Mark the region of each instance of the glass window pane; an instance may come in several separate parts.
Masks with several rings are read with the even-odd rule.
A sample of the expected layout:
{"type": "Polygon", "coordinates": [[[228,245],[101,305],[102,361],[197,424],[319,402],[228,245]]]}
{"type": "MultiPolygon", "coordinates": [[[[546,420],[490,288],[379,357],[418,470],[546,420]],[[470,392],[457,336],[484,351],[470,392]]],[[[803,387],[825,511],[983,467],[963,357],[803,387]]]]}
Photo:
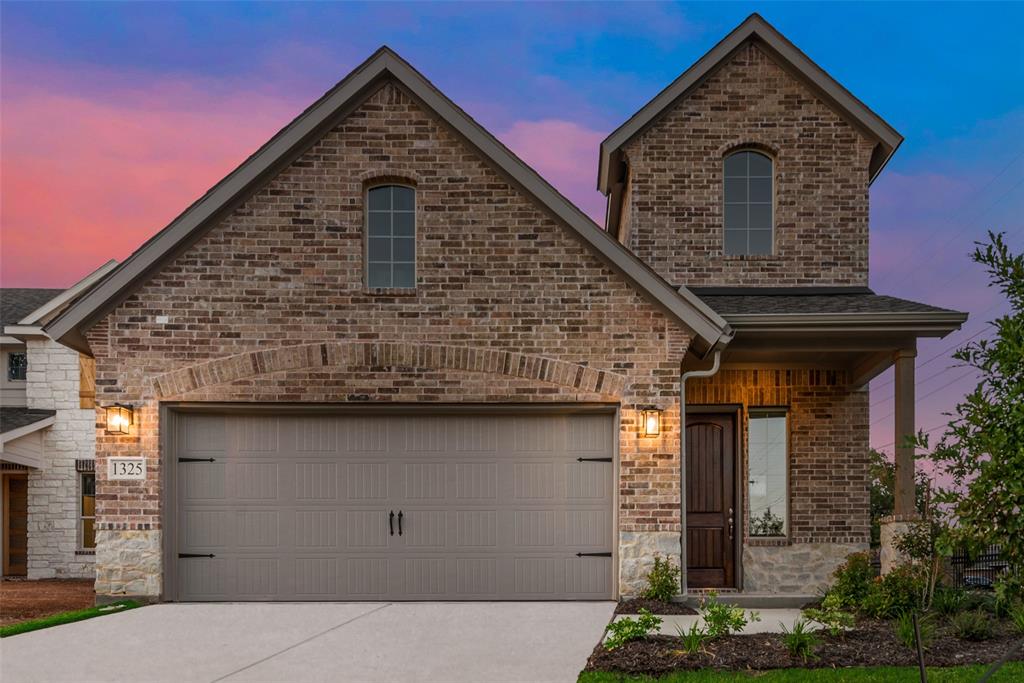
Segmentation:
{"type": "Polygon", "coordinates": [[[770,177],[772,174],[772,161],[766,155],[752,152],[748,153],[749,161],[749,175],[752,177],[770,177]]]}
{"type": "Polygon", "coordinates": [[[395,238],[393,241],[393,260],[397,262],[413,262],[415,259],[415,238],[395,238]]]}
{"type": "Polygon", "coordinates": [[[82,519],[82,548],[89,549],[95,548],[95,540],[94,519],[82,519]]]}
{"type": "Polygon", "coordinates": [[[415,266],[411,263],[395,263],[393,266],[394,281],[392,286],[398,288],[415,288],[415,266]]]}
{"type": "Polygon", "coordinates": [[[412,211],[415,207],[415,192],[412,188],[397,186],[392,187],[393,204],[392,208],[397,211],[412,211]]]}
{"type": "Polygon", "coordinates": [[[724,208],[725,216],[725,230],[741,230],[747,227],[747,204],[726,204],[724,208]]]}
{"type": "Polygon", "coordinates": [[[747,201],[747,180],[744,178],[726,178],[725,183],[725,202],[730,203],[744,202],[747,201]]]}
{"type": "Polygon", "coordinates": [[[748,212],[749,220],[748,227],[753,230],[770,230],[772,227],[772,204],[748,204],[749,209],[748,212]]]}
{"type": "Polygon", "coordinates": [[[391,286],[391,263],[369,263],[367,266],[367,283],[370,288],[386,288],[391,286]]]}
{"type": "Polygon", "coordinates": [[[749,181],[749,201],[753,202],[772,203],[772,182],[771,178],[751,178],[749,181]]]}
{"type": "Polygon", "coordinates": [[[393,213],[393,234],[397,236],[410,236],[414,235],[415,213],[393,213]]]}
{"type": "Polygon", "coordinates": [[[27,376],[27,353],[9,353],[7,358],[8,362],[7,375],[9,380],[25,380],[27,376]]]}
{"type": "Polygon", "coordinates": [[[742,255],[747,253],[747,232],[744,230],[726,230],[725,235],[725,255],[742,255]]]}
{"type": "Polygon", "coordinates": [[[391,186],[371,188],[368,193],[368,208],[370,211],[379,210],[387,210],[391,208],[391,186]]]}
{"type": "Polygon", "coordinates": [[[389,238],[369,237],[368,260],[372,262],[390,261],[392,257],[391,245],[393,241],[389,238]]]}
{"type": "Polygon", "coordinates": [[[788,512],[786,421],[785,414],[774,413],[770,414],[751,414],[749,421],[749,475],[748,494],[750,510],[750,536],[785,536],[787,532],[788,512]]]}
{"type": "Polygon", "coordinates": [[[391,232],[391,218],[392,214],[389,212],[370,212],[368,215],[368,225],[369,235],[374,236],[390,236],[391,232]]]}
{"type": "Polygon", "coordinates": [[[772,255],[772,230],[751,230],[748,234],[748,244],[749,254],[754,255],[772,255]]]}
{"type": "Polygon", "coordinates": [[[746,152],[739,152],[728,156],[725,160],[725,177],[745,177],[747,174],[747,158],[750,154],[746,152]]]}

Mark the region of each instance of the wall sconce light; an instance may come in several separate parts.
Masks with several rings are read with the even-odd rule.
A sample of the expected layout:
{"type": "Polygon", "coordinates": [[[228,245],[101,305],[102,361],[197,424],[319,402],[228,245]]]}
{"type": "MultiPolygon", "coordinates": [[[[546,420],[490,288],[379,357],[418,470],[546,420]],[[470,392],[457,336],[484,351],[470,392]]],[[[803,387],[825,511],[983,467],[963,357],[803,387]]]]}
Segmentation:
{"type": "Polygon", "coordinates": [[[134,411],[131,405],[116,403],[105,408],[106,414],[106,434],[125,435],[129,434],[129,428],[133,423],[134,411]]]}
{"type": "Polygon", "coordinates": [[[662,410],[654,407],[645,407],[640,409],[641,419],[641,427],[640,434],[644,437],[655,437],[660,435],[661,430],[662,410]]]}

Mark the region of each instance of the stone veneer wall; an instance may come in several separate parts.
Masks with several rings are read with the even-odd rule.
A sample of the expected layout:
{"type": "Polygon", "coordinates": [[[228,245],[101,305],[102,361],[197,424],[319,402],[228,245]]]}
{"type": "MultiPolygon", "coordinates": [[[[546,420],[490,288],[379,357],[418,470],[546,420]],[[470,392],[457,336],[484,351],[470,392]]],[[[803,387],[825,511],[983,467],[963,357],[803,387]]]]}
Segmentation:
{"type": "Polygon", "coordinates": [[[38,409],[56,410],[55,424],[43,431],[44,469],[30,471],[28,478],[28,561],[27,572],[29,578],[91,578],[94,574],[94,557],[90,554],[76,554],[80,547],[79,513],[80,497],[80,483],[75,460],[95,458],[95,410],[79,408],[79,354],[51,340],[30,339],[27,343],[28,365],[26,388],[27,407],[38,409]]]}
{"type": "Polygon", "coordinates": [[[687,405],[742,405],[742,481],[747,481],[747,420],[750,407],[788,408],[789,444],[789,534],[786,539],[750,538],[749,533],[749,509],[745,493],[743,504],[743,589],[753,591],[810,593],[829,583],[831,573],[848,554],[869,548],[869,497],[868,392],[847,390],[845,373],[831,370],[797,369],[724,369],[711,378],[693,380],[687,384],[687,405]]]}
{"type": "Polygon", "coordinates": [[[686,332],[594,255],[570,230],[554,221],[395,84],[385,84],[309,150],[112,311],[88,333],[97,360],[97,403],[127,402],[138,406],[132,435],[113,438],[97,428],[99,560],[97,590],[102,596],[142,593],[154,597],[161,591],[160,542],[162,512],[158,409],[161,401],[358,402],[605,402],[621,404],[618,530],[627,538],[618,580],[624,593],[635,591],[647,569],[632,547],[658,547],[679,558],[678,376],[690,340],[686,332]],[[417,187],[417,291],[368,291],[363,284],[364,197],[367,183],[397,178],[417,187]],[[107,456],[141,454],[147,458],[149,478],[146,482],[112,482],[102,479],[107,456]],[[639,439],[635,408],[648,403],[665,409],[662,437],[639,439]]]}

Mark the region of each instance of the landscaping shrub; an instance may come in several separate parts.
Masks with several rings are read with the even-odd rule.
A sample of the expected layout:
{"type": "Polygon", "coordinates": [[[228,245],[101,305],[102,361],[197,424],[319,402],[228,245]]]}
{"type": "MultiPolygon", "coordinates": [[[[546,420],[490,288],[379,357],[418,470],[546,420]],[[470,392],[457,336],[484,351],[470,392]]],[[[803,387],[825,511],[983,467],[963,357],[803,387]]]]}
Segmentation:
{"type": "Polygon", "coordinates": [[[1010,607],[1008,616],[1012,624],[1017,632],[1024,635],[1024,602],[1020,601],[1017,601],[1010,607]]]}
{"type": "Polygon", "coordinates": [[[999,616],[1001,611],[1001,606],[997,597],[993,592],[976,590],[967,592],[963,606],[962,611],[975,611],[980,610],[994,616],[999,616]]]}
{"type": "Polygon", "coordinates": [[[815,650],[820,643],[820,639],[808,626],[807,622],[801,619],[795,622],[792,629],[788,629],[784,623],[779,622],[783,633],[782,639],[785,646],[792,656],[799,657],[806,663],[809,658],[815,658],[815,650]]]}
{"type": "Polygon", "coordinates": [[[840,608],[858,610],[869,591],[875,578],[874,570],[871,565],[870,557],[868,552],[860,552],[849,555],[844,563],[835,570],[833,574],[834,582],[827,594],[835,597],[840,608]]]}
{"type": "Polygon", "coordinates": [[[833,637],[841,635],[844,631],[854,625],[854,614],[841,610],[838,598],[830,594],[823,600],[820,608],[809,608],[802,611],[803,616],[810,621],[820,625],[833,637]]]}
{"type": "Polygon", "coordinates": [[[883,577],[879,577],[873,580],[867,594],[860,605],[860,610],[863,614],[875,618],[889,619],[894,618],[904,612],[919,611],[922,606],[922,600],[926,579],[918,567],[908,563],[895,568],[883,577]]]}
{"type": "Polygon", "coordinates": [[[658,631],[662,623],[662,619],[641,607],[639,617],[635,619],[624,617],[609,624],[608,629],[609,634],[604,643],[605,649],[612,650],[629,642],[642,639],[658,631]]]}
{"type": "Polygon", "coordinates": [[[957,613],[963,611],[968,596],[964,590],[957,588],[940,588],[935,591],[931,608],[940,615],[949,616],[957,613]]]}
{"type": "Polygon", "coordinates": [[[742,631],[748,623],[760,621],[760,617],[757,612],[750,612],[748,616],[742,608],[718,602],[716,592],[711,592],[706,598],[702,599],[698,612],[703,619],[709,638],[713,639],[733,633],[742,631]]]}
{"type": "MultiPolygon", "coordinates": [[[[915,649],[915,639],[913,621],[914,612],[908,610],[899,614],[894,627],[896,636],[900,643],[909,649],[915,649]]],[[[922,649],[928,649],[936,634],[935,622],[926,615],[918,615],[917,624],[922,649]]]]}
{"type": "Polygon", "coordinates": [[[950,619],[950,623],[957,636],[962,639],[977,642],[991,639],[994,634],[992,620],[989,615],[979,610],[961,612],[956,614],[950,619]]]}
{"type": "Polygon", "coordinates": [[[679,591],[680,568],[671,562],[670,558],[663,559],[655,554],[654,565],[647,575],[648,587],[642,596],[648,599],[659,600],[663,602],[669,602],[679,591]]]}
{"type": "Polygon", "coordinates": [[[707,631],[695,621],[687,631],[677,625],[677,632],[681,641],[682,648],[687,654],[694,655],[702,649],[708,637],[707,631]]]}

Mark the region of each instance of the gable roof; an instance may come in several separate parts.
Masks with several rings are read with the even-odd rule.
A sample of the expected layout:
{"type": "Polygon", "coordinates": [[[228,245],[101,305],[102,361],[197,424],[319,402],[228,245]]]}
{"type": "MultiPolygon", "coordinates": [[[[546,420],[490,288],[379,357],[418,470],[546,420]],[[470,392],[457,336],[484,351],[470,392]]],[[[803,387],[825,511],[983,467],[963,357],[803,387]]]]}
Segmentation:
{"type": "Polygon", "coordinates": [[[0,292],[0,332],[7,325],[16,324],[32,312],[46,304],[64,291],[60,289],[38,288],[2,288],[0,292]]]}
{"type": "Polygon", "coordinates": [[[809,58],[759,15],[755,12],[604,140],[600,147],[598,189],[607,196],[618,180],[612,172],[620,160],[622,147],[636,135],[653,123],[678,100],[698,86],[730,58],[734,52],[749,41],[756,41],[768,50],[769,54],[785,68],[808,84],[822,99],[840,112],[877,142],[876,152],[871,157],[869,176],[872,182],[904,139],[901,135],[809,58]]]}
{"type": "Polygon", "coordinates": [[[702,354],[728,343],[732,336],[729,324],[696,296],[686,290],[677,291],[608,234],[436,88],[423,76],[388,47],[382,47],[174,220],[132,254],[120,266],[44,328],[51,337],[82,352],[90,353],[84,332],[144,282],[163,264],[184,250],[213,225],[329,131],[386,80],[393,79],[430,110],[560,222],[572,229],[599,258],[626,277],[638,292],[694,333],[693,349],[702,354]]]}

